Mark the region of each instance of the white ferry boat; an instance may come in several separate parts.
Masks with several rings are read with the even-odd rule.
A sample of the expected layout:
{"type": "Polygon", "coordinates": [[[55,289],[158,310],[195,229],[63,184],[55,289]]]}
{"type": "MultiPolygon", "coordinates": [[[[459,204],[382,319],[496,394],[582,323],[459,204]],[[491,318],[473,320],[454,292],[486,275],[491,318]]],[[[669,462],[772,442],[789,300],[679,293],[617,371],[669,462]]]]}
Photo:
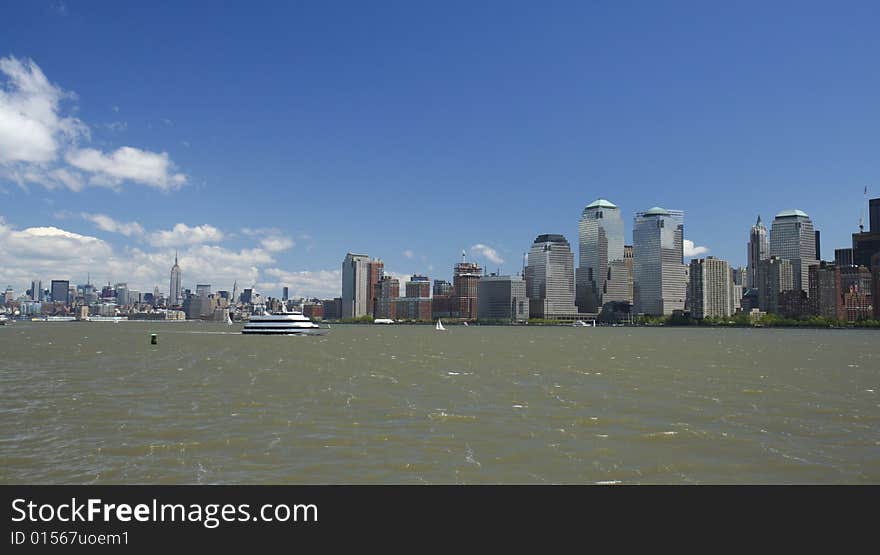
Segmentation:
{"type": "Polygon", "coordinates": [[[279,312],[270,314],[253,314],[242,329],[242,334],[285,335],[323,335],[328,331],[299,312],[279,312]]]}

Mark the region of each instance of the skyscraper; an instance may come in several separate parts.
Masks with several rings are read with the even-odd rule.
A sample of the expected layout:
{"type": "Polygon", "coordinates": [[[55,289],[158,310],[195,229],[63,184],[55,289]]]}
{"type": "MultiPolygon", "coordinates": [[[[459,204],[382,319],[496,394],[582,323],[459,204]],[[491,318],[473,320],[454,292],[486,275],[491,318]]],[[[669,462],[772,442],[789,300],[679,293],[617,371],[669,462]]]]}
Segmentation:
{"type": "Polygon", "coordinates": [[[783,259],[791,261],[793,276],[793,289],[808,290],[808,278],[809,266],[817,264],[816,253],[816,237],[812,222],[807,214],[799,210],[786,210],[777,214],[773,221],[770,234],[770,255],[783,259]]]}
{"type": "Polygon", "coordinates": [[[569,242],[561,234],[542,234],[535,239],[528,254],[528,264],[525,271],[526,281],[526,293],[529,300],[529,316],[541,318],[553,318],[578,314],[575,304],[574,259],[569,242]]]}
{"type": "Polygon", "coordinates": [[[44,293],[43,293],[41,280],[33,280],[31,287],[31,299],[34,301],[44,301],[44,293]]]}
{"type": "Polygon", "coordinates": [[[852,234],[853,264],[863,266],[870,268],[872,258],[876,253],[880,253],[880,198],[876,198],[869,201],[870,219],[870,230],[852,234]]]}
{"type": "Polygon", "coordinates": [[[285,286],[282,291],[282,300],[285,301],[289,300],[289,287],[285,286]]]}
{"type": "Polygon", "coordinates": [[[747,260],[747,283],[748,287],[755,288],[758,282],[757,277],[758,265],[761,260],[767,259],[770,255],[770,249],[767,229],[762,222],[761,216],[759,214],[756,224],[751,227],[748,245],[747,260]]]}
{"type": "Polygon", "coordinates": [[[348,252],[342,264],[342,318],[355,318],[374,314],[375,296],[374,285],[378,283],[384,273],[384,264],[379,259],[370,259],[368,255],[356,254],[348,252]]]}
{"type": "Polygon", "coordinates": [[[733,295],[732,273],[727,262],[713,257],[708,257],[703,259],[691,259],[690,264],[689,286],[690,290],[689,295],[692,316],[698,319],[724,317],[731,316],[734,304],[733,295]]]}
{"type": "Polygon", "coordinates": [[[61,303],[65,306],[69,305],[69,280],[51,280],[51,291],[52,301],[55,303],[61,303]]]}
{"type": "Polygon", "coordinates": [[[651,315],[671,315],[674,310],[684,309],[687,282],[686,275],[686,268],[683,262],[683,212],[656,207],[636,214],[633,231],[633,240],[634,308],[635,312],[651,315]]]}
{"type": "Polygon", "coordinates": [[[170,280],[169,303],[173,306],[180,306],[183,301],[181,281],[181,271],[179,266],[177,253],[175,253],[175,261],[170,273],[170,280]]]}
{"type": "MultiPolygon", "coordinates": [[[[609,266],[613,261],[624,260],[624,227],[619,208],[611,202],[600,198],[585,207],[579,223],[579,263],[577,271],[576,296],[576,303],[580,312],[597,312],[604,302],[603,297],[610,277],[609,266]]],[[[614,274],[625,280],[626,275],[614,274]]]]}

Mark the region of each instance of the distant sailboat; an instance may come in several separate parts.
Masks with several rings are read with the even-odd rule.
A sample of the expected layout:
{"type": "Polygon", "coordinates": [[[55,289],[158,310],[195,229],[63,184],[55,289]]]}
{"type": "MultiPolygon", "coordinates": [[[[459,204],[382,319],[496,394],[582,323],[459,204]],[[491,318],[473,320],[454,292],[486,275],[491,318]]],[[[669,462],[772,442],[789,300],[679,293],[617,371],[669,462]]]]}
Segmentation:
{"type": "Polygon", "coordinates": [[[463,324],[466,328],[469,324],[467,322],[463,322],[463,324]]]}
{"type": "Polygon", "coordinates": [[[226,314],[226,324],[229,325],[233,325],[233,321],[232,321],[230,312],[227,309],[226,314]]]}
{"type": "Polygon", "coordinates": [[[442,324],[441,320],[439,318],[436,324],[435,329],[439,331],[446,331],[446,329],[442,324]]]}

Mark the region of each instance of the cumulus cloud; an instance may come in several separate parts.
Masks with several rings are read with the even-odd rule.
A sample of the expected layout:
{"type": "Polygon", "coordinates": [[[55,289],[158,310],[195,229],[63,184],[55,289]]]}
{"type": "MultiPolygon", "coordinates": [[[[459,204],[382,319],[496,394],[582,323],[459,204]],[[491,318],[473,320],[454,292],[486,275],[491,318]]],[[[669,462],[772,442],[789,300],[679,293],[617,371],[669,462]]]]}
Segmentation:
{"type": "Polygon", "coordinates": [[[6,86],[0,88],[0,163],[24,162],[29,163],[45,163],[55,159],[61,144],[66,141],[74,141],[80,136],[89,134],[87,126],[77,118],[60,116],[59,111],[62,100],[76,98],[72,94],[51,83],[39,67],[31,60],[19,60],[14,57],[0,58],[0,72],[5,76],[6,86]]]}
{"type": "Polygon", "coordinates": [[[269,268],[263,272],[272,281],[267,280],[258,284],[260,288],[267,290],[279,290],[284,286],[290,287],[290,295],[300,297],[334,298],[341,295],[341,270],[328,270],[292,272],[276,268],[269,268]]]}
{"type": "Polygon", "coordinates": [[[173,173],[174,165],[170,160],[166,152],[156,153],[129,147],[122,147],[111,153],[107,154],[91,148],[70,150],[66,155],[66,161],[76,168],[92,173],[90,182],[97,185],[117,187],[127,180],[155,187],[166,191],[180,188],[186,181],[186,177],[180,173],[173,173]]]}
{"type": "Polygon", "coordinates": [[[483,244],[476,244],[469,249],[473,255],[481,256],[493,263],[497,264],[501,264],[505,261],[497,252],[495,249],[483,244]]]}
{"type": "Polygon", "coordinates": [[[144,228],[137,222],[120,222],[104,214],[90,214],[84,212],[80,214],[82,218],[92,222],[101,230],[113,233],[119,233],[127,237],[132,236],[143,236],[145,232],[144,228]]]}
{"type": "Polygon", "coordinates": [[[696,246],[694,242],[687,239],[683,239],[683,245],[684,257],[688,258],[693,257],[697,257],[701,255],[705,254],[709,252],[709,248],[704,246],[696,246]]]}
{"type": "Polygon", "coordinates": [[[414,253],[412,250],[408,249],[402,252],[403,256],[404,256],[409,259],[411,259],[414,257],[414,253]]]}
{"type": "Polygon", "coordinates": [[[178,223],[170,230],[163,230],[151,233],[149,237],[149,243],[154,246],[159,247],[177,247],[185,245],[189,245],[207,243],[215,243],[220,241],[224,238],[224,234],[218,229],[208,224],[191,227],[183,223],[178,223]]]}
{"type": "MultiPolygon", "coordinates": [[[[50,82],[39,66],[33,60],[10,57],[0,58],[0,178],[4,178],[24,187],[29,183],[38,184],[50,189],[65,187],[73,191],[81,191],[86,184],[118,188],[125,182],[139,183],[165,191],[177,189],[187,182],[187,177],[178,171],[166,152],[153,152],[125,146],[107,153],[91,148],[80,148],[79,143],[90,139],[90,128],[81,120],[68,114],[71,110],[64,107],[64,101],[73,101],[77,96],[50,82]],[[88,175],[86,180],[75,169],[88,175]]],[[[118,128],[124,124],[115,122],[110,127],[118,128]]]]}
{"type": "Polygon", "coordinates": [[[241,229],[242,234],[251,237],[255,237],[259,238],[259,243],[262,248],[270,252],[279,252],[293,248],[296,244],[294,240],[286,235],[278,228],[248,228],[246,227],[241,229]]]}

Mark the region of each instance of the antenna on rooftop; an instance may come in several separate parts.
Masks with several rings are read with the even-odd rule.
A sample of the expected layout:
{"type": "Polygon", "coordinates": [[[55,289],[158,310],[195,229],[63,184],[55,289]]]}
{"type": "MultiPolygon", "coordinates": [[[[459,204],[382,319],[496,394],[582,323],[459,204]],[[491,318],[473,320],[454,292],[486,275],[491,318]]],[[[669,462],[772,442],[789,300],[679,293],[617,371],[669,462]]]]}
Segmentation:
{"type": "Polygon", "coordinates": [[[864,215],[865,205],[867,202],[867,184],[864,188],[863,204],[859,221],[859,227],[860,233],[864,233],[864,215]]]}

